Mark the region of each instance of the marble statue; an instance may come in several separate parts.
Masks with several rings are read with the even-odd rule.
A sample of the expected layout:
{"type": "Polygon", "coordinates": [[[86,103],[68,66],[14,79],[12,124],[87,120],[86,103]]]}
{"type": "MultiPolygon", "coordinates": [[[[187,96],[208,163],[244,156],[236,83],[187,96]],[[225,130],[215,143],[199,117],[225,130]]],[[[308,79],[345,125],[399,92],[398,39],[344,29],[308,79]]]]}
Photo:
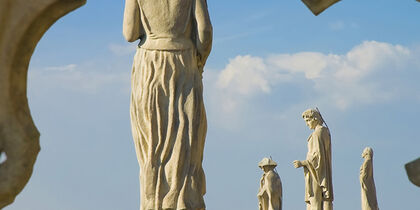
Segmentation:
{"type": "Polygon", "coordinates": [[[326,9],[341,0],[302,0],[308,8],[312,11],[314,15],[317,15],[321,13],[326,9]]]}
{"type": "Polygon", "coordinates": [[[263,160],[259,162],[259,166],[264,172],[264,173],[260,181],[260,186],[259,191],[257,196],[259,201],[259,210],[282,210],[282,185],[281,180],[278,174],[274,169],[278,164],[271,159],[267,158],[263,158],[263,160]]]}
{"type": "Polygon", "coordinates": [[[38,42],[51,25],[57,20],[68,13],[84,4],[86,0],[0,0],[0,7],[0,108],[0,154],[5,160],[0,163],[0,210],[12,203],[17,195],[22,191],[32,174],[34,164],[40,150],[39,139],[39,133],[33,122],[29,109],[26,91],[28,66],[33,52],[38,42]]]}
{"type": "Polygon", "coordinates": [[[300,161],[296,159],[293,163],[295,168],[304,167],[305,187],[305,201],[307,204],[307,210],[333,210],[333,194],[331,156],[331,139],[330,132],[318,109],[309,109],[303,112],[302,116],[309,128],[314,130],[307,140],[308,144],[308,150],[306,160],[300,161]]]}
{"type": "Polygon", "coordinates": [[[406,172],[408,176],[410,181],[417,186],[420,187],[420,158],[419,158],[415,160],[410,162],[405,165],[406,172]]]}
{"type": "Polygon", "coordinates": [[[203,197],[206,191],[205,176],[202,166],[203,154],[207,125],[203,97],[202,75],[204,66],[211,49],[212,41],[212,27],[208,12],[206,0],[126,0],[123,24],[123,34],[127,41],[132,42],[140,39],[132,69],[132,88],[130,112],[133,138],[140,169],[140,210],[178,209],[197,210],[206,209],[203,197]]]}
{"type": "Polygon", "coordinates": [[[363,151],[362,156],[364,159],[364,161],[360,169],[360,173],[361,195],[361,202],[362,210],[379,210],[377,200],[376,193],[376,189],[374,181],[373,172],[373,151],[370,147],[366,147],[363,151]]]}

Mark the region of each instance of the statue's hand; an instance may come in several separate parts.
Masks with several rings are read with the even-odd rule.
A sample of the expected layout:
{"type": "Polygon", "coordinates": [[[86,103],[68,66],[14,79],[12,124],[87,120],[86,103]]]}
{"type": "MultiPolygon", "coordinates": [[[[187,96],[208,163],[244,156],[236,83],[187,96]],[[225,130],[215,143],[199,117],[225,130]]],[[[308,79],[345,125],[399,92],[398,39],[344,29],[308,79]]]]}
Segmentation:
{"type": "Polygon", "coordinates": [[[295,168],[299,168],[303,166],[302,162],[298,160],[294,160],[296,161],[293,161],[293,164],[295,168]]]}
{"type": "Polygon", "coordinates": [[[320,187],[322,188],[322,192],[323,198],[327,198],[326,199],[330,198],[330,192],[328,191],[327,190],[325,187],[320,187]]]}

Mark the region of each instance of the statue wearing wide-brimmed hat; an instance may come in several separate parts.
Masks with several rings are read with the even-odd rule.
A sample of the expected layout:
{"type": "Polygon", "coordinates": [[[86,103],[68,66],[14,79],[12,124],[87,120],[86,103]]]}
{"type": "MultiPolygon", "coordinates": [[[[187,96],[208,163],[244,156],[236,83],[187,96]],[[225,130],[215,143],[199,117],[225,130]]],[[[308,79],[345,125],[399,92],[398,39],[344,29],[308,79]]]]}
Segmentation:
{"type": "Polygon", "coordinates": [[[260,186],[259,191],[257,196],[259,200],[259,210],[282,210],[282,185],[281,180],[278,174],[274,169],[278,164],[270,158],[263,158],[258,165],[264,172],[264,173],[260,181],[260,186]]]}

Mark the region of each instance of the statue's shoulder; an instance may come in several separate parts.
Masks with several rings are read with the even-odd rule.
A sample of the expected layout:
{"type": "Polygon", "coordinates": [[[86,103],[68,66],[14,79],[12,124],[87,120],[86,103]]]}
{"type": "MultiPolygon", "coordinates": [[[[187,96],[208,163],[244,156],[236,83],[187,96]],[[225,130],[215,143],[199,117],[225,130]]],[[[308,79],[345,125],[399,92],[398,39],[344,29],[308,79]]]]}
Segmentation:
{"type": "Polygon", "coordinates": [[[280,177],[277,172],[273,171],[271,171],[266,174],[266,182],[271,188],[272,189],[276,190],[280,190],[280,194],[281,193],[282,183],[280,177]]]}
{"type": "Polygon", "coordinates": [[[318,127],[314,130],[313,134],[318,134],[320,135],[324,133],[329,133],[329,129],[326,127],[324,126],[320,126],[318,127]]]}
{"type": "Polygon", "coordinates": [[[271,180],[276,179],[280,178],[279,177],[279,175],[274,171],[270,171],[266,174],[266,178],[271,180]]]}

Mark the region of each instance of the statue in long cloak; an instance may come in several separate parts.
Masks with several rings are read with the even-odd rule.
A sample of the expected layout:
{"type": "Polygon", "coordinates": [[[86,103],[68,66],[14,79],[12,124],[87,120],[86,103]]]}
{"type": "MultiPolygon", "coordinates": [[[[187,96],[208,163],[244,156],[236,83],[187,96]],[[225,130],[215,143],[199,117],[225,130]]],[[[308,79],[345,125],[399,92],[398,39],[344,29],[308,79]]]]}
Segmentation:
{"type": "Polygon", "coordinates": [[[259,210],[282,210],[282,185],[281,180],[278,174],[274,169],[277,165],[273,160],[268,158],[264,158],[259,164],[259,166],[264,172],[264,173],[260,181],[260,186],[259,191],[257,196],[259,201],[259,210]]]}
{"type": "Polygon", "coordinates": [[[377,200],[376,193],[376,189],[374,181],[373,172],[373,151],[370,147],[366,147],[363,152],[361,156],[365,159],[360,169],[360,173],[361,195],[361,202],[362,210],[379,210],[377,200]]]}
{"type": "Polygon", "coordinates": [[[331,136],[328,127],[324,126],[325,121],[323,119],[318,109],[307,109],[302,115],[308,127],[315,131],[308,137],[308,150],[306,160],[300,161],[296,159],[293,163],[295,168],[304,167],[305,187],[305,201],[307,204],[307,210],[333,210],[333,192],[331,162],[331,136]]]}
{"type": "Polygon", "coordinates": [[[205,110],[203,100],[202,74],[204,65],[211,49],[212,37],[212,28],[207,8],[207,0],[126,0],[123,25],[123,33],[125,38],[131,42],[141,39],[134,60],[132,72],[132,87],[130,111],[133,137],[137,156],[140,168],[140,194],[141,210],[181,209],[194,210],[206,209],[203,198],[206,190],[205,183],[205,175],[202,167],[203,153],[207,126],[205,110]]]}

